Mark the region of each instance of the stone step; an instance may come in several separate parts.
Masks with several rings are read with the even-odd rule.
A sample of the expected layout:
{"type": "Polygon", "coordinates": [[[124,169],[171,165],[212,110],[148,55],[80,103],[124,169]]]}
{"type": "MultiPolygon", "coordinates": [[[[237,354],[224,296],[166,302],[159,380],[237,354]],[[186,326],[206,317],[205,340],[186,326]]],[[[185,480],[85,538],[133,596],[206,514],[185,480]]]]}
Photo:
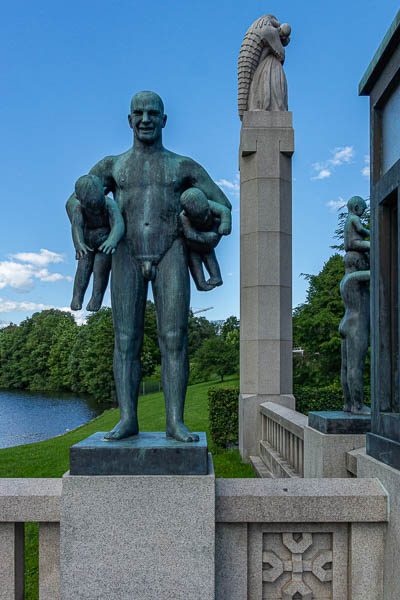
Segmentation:
{"type": "Polygon", "coordinates": [[[274,475],[269,471],[264,463],[259,456],[250,456],[249,459],[257,477],[262,478],[274,478],[274,475]]]}
{"type": "Polygon", "coordinates": [[[267,470],[271,472],[275,478],[297,478],[301,477],[299,473],[294,470],[281,456],[267,441],[260,441],[260,458],[264,464],[267,470]]]}

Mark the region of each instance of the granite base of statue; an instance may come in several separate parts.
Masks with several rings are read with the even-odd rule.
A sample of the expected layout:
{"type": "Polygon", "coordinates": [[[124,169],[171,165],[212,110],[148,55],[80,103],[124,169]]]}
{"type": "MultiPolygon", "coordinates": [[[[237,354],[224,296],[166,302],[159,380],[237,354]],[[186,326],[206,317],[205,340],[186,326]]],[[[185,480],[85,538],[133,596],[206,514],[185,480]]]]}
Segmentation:
{"type": "Polygon", "coordinates": [[[371,420],[370,416],[364,415],[356,415],[343,411],[310,411],[308,415],[308,425],[320,432],[326,434],[347,434],[351,435],[356,434],[365,434],[370,431],[371,425],[371,420]]]}
{"type": "Polygon", "coordinates": [[[199,433],[200,441],[190,444],[165,439],[165,433],[151,432],[116,442],[104,442],[102,433],[97,433],[71,448],[71,471],[63,477],[63,490],[61,504],[61,598],[65,600],[106,598],[110,600],[137,598],[144,600],[158,598],[177,600],[202,598],[215,599],[215,478],[211,456],[207,452],[206,433],[199,433]]]}

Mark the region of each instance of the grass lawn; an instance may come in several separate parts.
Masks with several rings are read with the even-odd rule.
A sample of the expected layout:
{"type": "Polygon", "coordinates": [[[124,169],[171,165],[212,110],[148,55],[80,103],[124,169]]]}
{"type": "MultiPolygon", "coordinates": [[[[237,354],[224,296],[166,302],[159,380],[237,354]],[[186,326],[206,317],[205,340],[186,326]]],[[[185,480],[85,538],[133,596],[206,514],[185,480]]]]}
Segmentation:
{"type": "MultiPolygon", "coordinates": [[[[40,442],[0,450],[0,477],[61,477],[69,468],[69,450],[70,446],[98,431],[110,431],[119,420],[119,409],[110,409],[89,423],[63,435],[40,442]]],[[[212,451],[216,477],[255,477],[252,469],[248,464],[241,463],[240,454],[236,449],[228,451],[215,447],[211,444],[209,435],[207,391],[211,387],[239,385],[236,377],[229,377],[222,383],[216,380],[194,385],[188,387],[185,409],[185,422],[192,431],[207,431],[211,453],[212,451]]],[[[140,397],[138,410],[140,427],[141,431],[165,431],[165,411],[163,394],[159,392],[140,397]]]]}
{"type": "MultiPolygon", "coordinates": [[[[61,477],[69,468],[69,447],[98,431],[110,431],[119,420],[119,409],[110,409],[89,423],[63,435],[33,444],[0,449],[0,477],[61,477]]],[[[238,386],[237,377],[229,377],[222,383],[216,380],[194,385],[188,387],[185,409],[185,422],[192,431],[206,431],[208,435],[209,449],[212,453],[216,477],[241,478],[254,477],[254,473],[250,465],[242,463],[238,450],[226,450],[215,447],[211,444],[209,433],[207,392],[210,387],[238,386]]],[[[38,600],[38,524],[28,523],[25,527],[26,542],[25,573],[25,599],[30,600],[38,600]]],[[[165,431],[165,411],[163,393],[154,393],[139,398],[139,420],[141,431],[165,431]]]]}

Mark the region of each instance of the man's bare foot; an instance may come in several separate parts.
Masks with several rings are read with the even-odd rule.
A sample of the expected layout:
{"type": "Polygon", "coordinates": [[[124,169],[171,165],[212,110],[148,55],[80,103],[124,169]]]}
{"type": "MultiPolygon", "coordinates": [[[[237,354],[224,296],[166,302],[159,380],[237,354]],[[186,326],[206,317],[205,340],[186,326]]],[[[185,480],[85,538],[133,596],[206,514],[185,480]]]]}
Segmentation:
{"type": "Polygon", "coordinates": [[[139,434],[139,429],[138,425],[137,418],[133,418],[135,419],[122,420],[115,426],[113,430],[105,434],[104,439],[106,441],[115,441],[129,437],[135,435],[139,434]]]}
{"type": "Polygon", "coordinates": [[[344,405],[343,412],[347,412],[350,413],[352,412],[352,408],[350,403],[345,403],[344,405]]]}
{"type": "Polygon", "coordinates": [[[102,299],[100,298],[101,299],[92,296],[86,308],[87,311],[93,312],[97,312],[101,307],[102,299]]]}
{"type": "Polygon", "coordinates": [[[353,407],[351,412],[355,415],[368,416],[371,414],[371,409],[367,406],[365,404],[361,404],[361,405],[357,407],[353,407]]]}
{"type": "Polygon", "coordinates": [[[75,311],[80,310],[81,310],[82,306],[82,301],[79,301],[79,299],[73,298],[71,302],[70,308],[75,311]]]}
{"type": "Polygon", "coordinates": [[[186,425],[182,421],[181,423],[177,422],[167,426],[166,434],[167,438],[172,438],[178,441],[185,442],[195,442],[199,441],[199,436],[196,434],[191,432],[186,425]]]}

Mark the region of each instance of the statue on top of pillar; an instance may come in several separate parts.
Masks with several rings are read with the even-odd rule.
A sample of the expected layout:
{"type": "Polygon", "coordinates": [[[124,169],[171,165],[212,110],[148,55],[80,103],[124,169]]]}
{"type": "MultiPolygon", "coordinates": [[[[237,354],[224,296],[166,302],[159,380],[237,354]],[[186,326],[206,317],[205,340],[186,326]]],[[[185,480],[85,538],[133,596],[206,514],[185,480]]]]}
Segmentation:
{"type": "Polygon", "coordinates": [[[290,41],[291,26],[286,23],[282,24],[270,13],[259,18],[250,26],[243,39],[238,62],[238,109],[241,120],[245,111],[288,111],[288,99],[286,78],[283,68],[285,57],[285,47],[290,41]]]}

